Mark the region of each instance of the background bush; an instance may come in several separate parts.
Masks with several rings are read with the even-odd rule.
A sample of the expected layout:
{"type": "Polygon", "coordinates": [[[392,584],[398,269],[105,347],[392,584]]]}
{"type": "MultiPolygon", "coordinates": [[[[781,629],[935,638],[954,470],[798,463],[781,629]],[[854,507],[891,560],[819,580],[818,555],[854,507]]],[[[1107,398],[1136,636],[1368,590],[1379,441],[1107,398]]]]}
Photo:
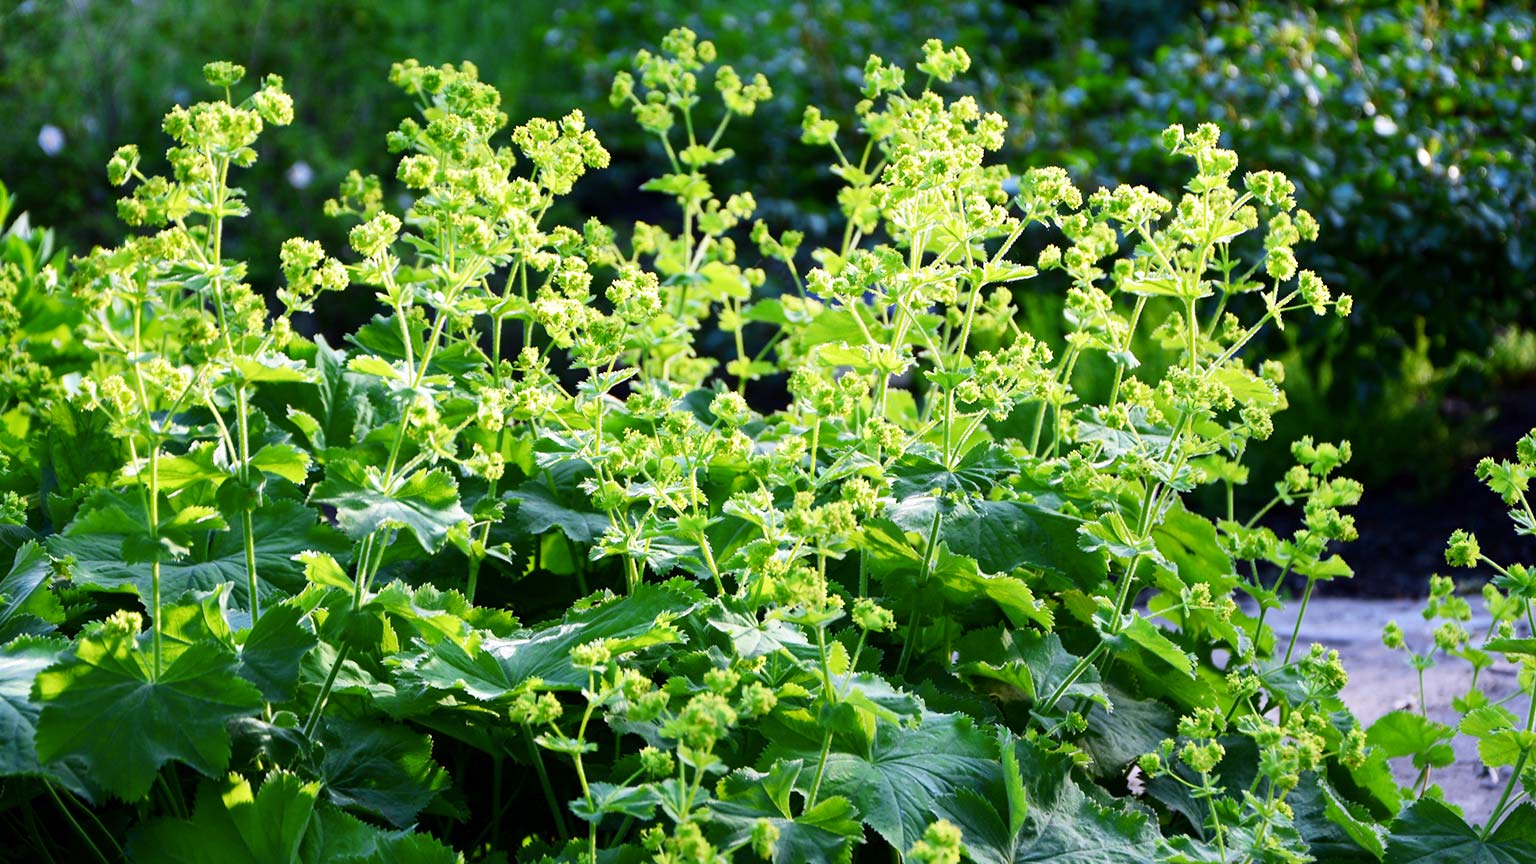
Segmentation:
{"type": "Polygon", "coordinates": [[[1203,8],[1150,57],[1134,62],[1086,39],[1044,66],[1023,70],[1014,105],[1016,146],[1032,164],[1061,164],[1100,183],[1139,182],[1154,185],[1172,180],[1147,143],[1171,116],[1220,122],[1255,167],[1291,166],[1301,200],[1327,228],[1315,253],[1320,273],[1359,296],[1360,306],[1348,322],[1328,322],[1329,333],[1291,367],[1292,424],[1326,425],[1337,434],[1381,442],[1366,475],[1389,474],[1427,458],[1449,477],[1445,460],[1477,449],[1475,416],[1458,403],[1483,400],[1498,374],[1481,362],[1494,340],[1518,338],[1501,330],[1531,325],[1536,258],[1527,236],[1536,202],[1536,143],[1531,136],[1536,110],[1532,33],[1536,20],[1529,3],[1215,3],[1203,8]]]}

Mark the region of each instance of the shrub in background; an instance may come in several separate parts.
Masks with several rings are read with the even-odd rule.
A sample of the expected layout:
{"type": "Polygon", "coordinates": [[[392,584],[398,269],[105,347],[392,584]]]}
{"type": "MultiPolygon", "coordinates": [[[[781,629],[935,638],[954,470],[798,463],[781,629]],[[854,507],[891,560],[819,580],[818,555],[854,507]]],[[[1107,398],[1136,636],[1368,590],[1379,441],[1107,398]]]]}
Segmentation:
{"type": "Polygon", "coordinates": [[[1478,390],[1454,365],[1483,354],[1503,326],[1532,324],[1536,259],[1527,236],[1536,204],[1536,82],[1532,36],[1536,18],[1529,4],[1394,2],[1300,8],[1280,4],[1214,3],[1145,61],[1128,65],[1089,42],[1041,69],[1025,69],[1016,100],[1015,145],[1024,158],[1042,164],[1061,164],[1104,182],[1172,181],[1148,137],[1172,116],[1223,122],[1232,141],[1259,167],[1289,166],[1300,198],[1330,229],[1316,248],[1318,271],[1357,294],[1370,311],[1309,336],[1290,388],[1297,423],[1343,430],[1333,418],[1348,418],[1349,432],[1377,440],[1423,440],[1433,445],[1383,454],[1373,474],[1394,471],[1396,465],[1464,453],[1456,444],[1474,429],[1440,413],[1445,399],[1478,390]]]}

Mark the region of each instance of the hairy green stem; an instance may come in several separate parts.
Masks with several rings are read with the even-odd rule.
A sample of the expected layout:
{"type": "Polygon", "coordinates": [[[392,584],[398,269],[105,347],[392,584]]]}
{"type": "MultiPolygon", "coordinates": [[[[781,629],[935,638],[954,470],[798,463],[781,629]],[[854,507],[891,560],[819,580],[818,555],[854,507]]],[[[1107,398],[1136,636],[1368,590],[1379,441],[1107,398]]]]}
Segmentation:
{"type": "MultiPolygon", "coordinates": [[[[1486,841],[1502,818],[1516,786],[1520,783],[1521,773],[1531,754],[1531,746],[1522,748],[1499,800],[1480,833],[1480,838],[1486,841]]],[[[1525,726],[1525,732],[1528,736],[1536,727],[1536,694],[1531,694],[1525,726]]],[[[1527,606],[1527,618],[1531,616],[1530,608],[1527,606]]]]}
{"type": "Polygon", "coordinates": [[[832,739],[832,730],[827,729],[824,734],[816,771],[811,789],[807,799],[804,812],[811,810],[817,804],[820,786],[824,776],[825,768],[829,758],[832,739]]]}
{"type": "Polygon", "coordinates": [[[540,751],[535,742],[530,727],[523,725],[523,735],[537,774],[543,794],[553,816],[559,837],[563,840],[569,839],[570,834],[563,816],[563,811],[552,785],[540,751]]]}
{"type": "MultiPolygon", "coordinates": [[[[43,784],[62,815],[89,848],[97,860],[105,864],[109,864],[110,861],[72,814],[50,782],[45,781],[43,784]]],[[[121,847],[117,846],[115,839],[107,833],[108,840],[112,842],[116,849],[117,857],[120,861],[124,857],[121,847]]]]}
{"type": "Polygon", "coordinates": [[[350,651],[349,643],[343,643],[339,649],[337,655],[306,720],[302,730],[304,737],[312,740],[317,729],[324,706],[350,651]]]}
{"type": "Polygon", "coordinates": [[[1293,626],[1287,650],[1284,656],[1284,662],[1289,664],[1299,635],[1299,631],[1306,612],[1316,581],[1313,577],[1309,576],[1303,595],[1296,619],[1293,626]]]}

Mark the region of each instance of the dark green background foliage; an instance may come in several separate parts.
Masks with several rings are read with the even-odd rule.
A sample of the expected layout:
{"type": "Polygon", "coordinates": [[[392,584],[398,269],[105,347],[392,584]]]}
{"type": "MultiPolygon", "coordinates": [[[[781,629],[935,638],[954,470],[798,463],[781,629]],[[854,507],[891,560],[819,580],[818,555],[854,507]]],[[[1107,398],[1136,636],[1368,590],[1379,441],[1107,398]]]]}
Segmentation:
{"type": "Polygon", "coordinates": [[[1151,135],[1174,116],[1225,123],[1231,141],[1254,167],[1288,166],[1303,205],[1317,214],[1326,229],[1311,258],[1328,280],[1357,294],[1361,307],[1347,324],[1329,321],[1327,337],[1292,371],[1308,373],[1289,388],[1295,410],[1290,421],[1313,424],[1333,415],[1339,433],[1388,441],[1378,458],[1388,464],[1457,445],[1438,409],[1447,395],[1474,396],[1499,373],[1468,362],[1510,325],[1530,325],[1536,262],[1528,235],[1536,194],[1536,143],[1531,136],[1536,107],[1531,4],[1392,2],[1341,4],[1219,3],[1203,10],[1150,58],[1133,63],[1086,41],[1042,67],[1025,70],[1014,108],[1019,151],[1034,164],[1059,164],[1100,182],[1166,183],[1173,179],[1153,152],[1151,135]],[[1413,441],[1407,453],[1390,441],[1413,441]]]}
{"type": "MultiPolygon", "coordinates": [[[[515,123],[532,116],[558,116],[579,105],[616,157],[614,167],[579,190],[582,211],[612,216],[616,193],[626,211],[657,206],[632,193],[648,176],[641,164],[648,139],[606,101],[613,70],[626,64],[638,45],[654,44],[673,26],[689,26],[712,39],[742,68],[766,73],[776,95],[757,120],[758,132],[736,149],[765,173],[755,188],[779,190],[779,200],[761,199],[767,214],[808,206],[824,210],[814,187],[837,188],[818,166],[820,154],[768,129],[798,126],[800,107],[813,103],[845,115],[859,96],[854,85],[868,55],[905,56],[919,33],[968,47],[979,71],[969,86],[989,105],[1005,104],[1012,81],[1006,77],[1021,61],[1048,50],[1047,30],[1035,28],[1027,14],[993,3],[829,2],[778,6],[747,2],[698,4],[673,0],[568,4],[539,0],[502,3],[342,0],[250,4],[188,0],[147,0],[141,3],[27,4],[0,19],[0,96],[12,111],[0,144],[8,185],[40,223],[60,226],[77,248],[116,236],[113,193],[101,168],[120,141],[163,141],[158,122],[165,105],[199,98],[200,68],[209,57],[230,57],[254,70],[281,70],[299,113],[293,128],[262,142],[261,159],[245,184],[252,196],[272,203],[237,231],[232,253],[250,261],[254,280],[270,282],[275,278],[277,246],[300,224],[311,224],[348,169],[391,175],[381,141],[410,103],[384,80],[390,61],[409,56],[430,64],[471,60],[504,97],[504,107],[515,123]],[[39,147],[38,133],[47,124],[60,129],[64,148],[51,157],[39,147]],[[293,181],[298,162],[312,177],[301,189],[293,181]]],[[[336,244],[345,242],[341,226],[331,226],[336,244]]]]}
{"type": "MultiPolygon", "coordinates": [[[[572,208],[607,219],[647,218],[657,202],[635,194],[651,144],[605,98],[612,68],[675,25],[686,25],[713,39],[741,68],[766,72],[776,92],[736,143],[741,165],[750,165],[762,215],[817,233],[838,223],[828,208],[837,187],[811,148],[767,130],[792,126],[806,103],[846,116],[859,94],[851,86],[869,53],[901,57],[918,32],[968,47],[977,72],[962,86],[1012,119],[1011,164],[1066,165],[1083,183],[1144,182],[1156,187],[1173,180],[1151,143],[1170,118],[1220,121],[1250,168],[1285,168],[1301,186],[1300,203],[1318,214],[1327,230],[1308,258],[1333,284],[1362,301],[1349,322],[1328,321],[1306,356],[1292,353],[1288,426],[1391,442],[1362,455],[1365,477],[1397,475],[1403,464],[1482,452],[1483,405],[1497,401],[1497,388],[1527,375],[1531,364],[1486,363],[1488,345],[1508,326],[1530,325],[1536,253],[1523,238],[1536,197],[1532,7],[1529,2],[1201,3],[976,2],[925,4],[881,0],[765,5],[745,2],[588,2],[566,9],[548,0],[490,4],[417,0],[237,3],[146,0],[139,3],[21,4],[0,19],[0,96],[10,113],[0,143],[8,184],[37,222],[57,226],[64,244],[78,252],[115,235],[114,197],[100,167],[120,141],[155,142],[163,105],[190,100],[205,59],[228,55],[255,70],[282,70],[299,112],[295,126],[263,141],[261,158],[245,185],[265,205],[231,235],[231,253],[249,262],[254,285],[269,292],[275,283],[277,246],[303,224],[329,247],[343,244],[342,225],[314,217],[348,169],[390,174],[378,144],[407,103],[382,76],[390,59],[412,55],[430,63],[471,59],[504,95],[513,122],[581,106],[615,156],[614,165],[579,188],[572,208]],[[45,125],[62,131],[65,145],[50,157],[38,144],[45,125]]],[[[310,326],[335,334],[357,325],[344,308],[310,326]]],[[[1035,320],[1055,320],[1057,302],[1049,292],[1021,304],[1042,306],[1035,320]]]]}

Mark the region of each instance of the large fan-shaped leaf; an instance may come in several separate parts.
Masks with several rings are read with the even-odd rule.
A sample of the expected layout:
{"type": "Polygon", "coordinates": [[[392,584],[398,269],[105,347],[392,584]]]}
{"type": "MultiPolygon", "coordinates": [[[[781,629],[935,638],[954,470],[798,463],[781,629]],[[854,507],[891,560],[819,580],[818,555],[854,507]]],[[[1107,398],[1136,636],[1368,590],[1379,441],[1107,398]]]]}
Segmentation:
{"type": "Polygon", "coordinates": [[[0,648],[0,776],[32,775],[54,778],[78,794],[86,795],[89,791],[83,780],[83,763],[78,759],[65,759],[44,767],[38,759],[34,743],[41,706],[30,698],[30,693],[37,674],[55,662],[69,643],[61,639],[22,637],[0,648]]]}
{"type": "Polygon", "coordinates": [[[1004,790],[992,790],[990,797],[965,788],[943,802],[939,812],[962,829],[967,849],[977,864],[1024,864],[1028,862],[1050,862],[1054,864],[1141,864],[1152,859],[1158,836],[1148,814],[1102,806],[1089,798],[1073,779],[1070,756],[1046,753],[1029,741],[1004,741],[1014,758],[1004,760],[1004,790]]]}
{"type": "MultiPolygon", "coordinates": [[[[123,553],[124,545],[144,521],[139,495],[100,494],[62,533],[49,539],[49,550],[56,556],[73,558],[72,577],[78,584],[110,591],[133,591],[146,598],[151,594],[151,568],[148,562],[129,563],[123,553]]],[[[341,554],[349,548],[344,538],[322,523],[315,512],[296,500],[271,500],[252,514],[261,596],[275,599],[286,593],[296,593],[304,587],[303,566],[292,557],[308,549],[341,554]]],[[[208,591],[225,582],[233,583],[232,598],[237,606],[246,607],[247,578],[243,539],[238,530],[204,533],[205,542],[192,543],[185,557],[161,563],[161,596],[174,598],[189,591],[208,591]]]]}
{"type": "Polygon", "coordinates": [[[767,775],[743,768],[727,776],[719,786],[720,797],[709,802],[711,822],[724,827],[727,832],[720,844],[728,850],[746,846],[759,823],[765,821],[777,829],[777,839],[772,848],[771,859],[775,864],[796,864],[813,861],[849,862],[853,845],[862,839],[863,827],[858,818],[858,812],[846,798],[839,796],[822,796],[815,806],[795,817],[790,792],[804,765],[800,759],[776,763],[767,775]]]}
{"type": "Polygon", "coordinates": [[[929,494],[936,489],[948,492],[985,493],[1000,479],[1018,472],[1018,462],[1003,448],[994,444],[975,446],[963,456],[952,472],[940,462],[921,454],[909,453],[897,460],[891,467],[892,493],[899,499],[929,494]]]}
{"type": "Polygon", "coordinates": [[[1536,807],[1528,802],[1515,809],[1486,840],[1445,804],[1432,798],[1422,798],[1405,811],[1392,824],[1386,850],[1385,864],[1438,864],[1443,861],[1458,864],[1528,864],[1536,859],[1536,807]]]}
{"type": "Polygon", "coordinates": [[[162,764],[178,760],[211,777],[223,771],[230,757],[230,741],[224,725],[228,719],[255,711],[262,704],[259,691],[237,675],[235,655],[217,644],[206,642],[189,646],[155,678],[152,657],[138,645],[135,616],[120,615],[88,630],[76,643],[74,655],[42,671],[35,681],[31,699],[42,704],[36,738],[37,756],[46,763],[76,755],[83,758],[93,780],[124,799],[134,801],[144,797],[162,764]]]}
{"type": "Polygon", "coordinates": [[[328,463],[326,478],[313,488],[311,500],[337,508],[337,524],[352,539],[361,539],[387,527],[407,530],[425,550],[434,551],[441,547],[451,529],[470,518],[459,501],[457,484],[445,469],[420,470],[388,489],[381,471],[341,458],[328,463]]]}
{"type": "Polygon", "coordinates": [[[598,539],[610,525],[610,519],[606,514],[575,509],[562,504],[550,490],[540,482],[528,481],[505,495],[504,499],[517,505],[507,518],[508,524],[529,535],[540,536],[556,527],[571,540],[578,543],[591,543],[598,539]]]}
{"type": "MultiPolygon", "coordinates": [[[[974,727],[968,716],[930,713],[913,729],[881,721],[866,754],[834,752],[827,759],[821,791],[849,799],[863,815],[864,821],[896,848],[905,849],[918,839],[933,820],[935,804],[964,788],[982,788],[997,776],[997,747],[993,736],[974,727]]],[[[819,752],[783,753],[813,763],[819,758],[819,752]]]]}
{"type": "Polygon", "coordinates": [[[441,689],[462,689],[478,699],[490,700],[505,696],[530,679],[539,678],[547,688],[578,690],[588,684],[588,673],[573,666],[568,653],[574,646],[595,640],[621,640],[624,651],[677,640],[680,635],[658,624],[685,615],[699,604],[702,595],[676,581],[660,585],[642,584],[631,594],[586,610],[569,613],[559,622],[505,637],[485,636],[465,649],[450,640],[442,640],[406,662],[406,668],[427,685],[441,689]]]}
{"type": "Polygon", "coordinates": [[[412,825],[418,813],[449,783],[448,773],[432,760],[432,739],[401,726],[351,721],[333,718],[326,722],[321,739],[325,749],[321,770],[326,779],[325,790],[328,799],[338,804],[375,814],[400,827],[412,825]]]}
{"type": "Polygon", "coordinates": [[[63,611],[56,597],[45,588],[51,572],[51,562],[36,541],[28,541],[18,549],[11,569],[0,583],[0,643],[26,633],[39,633],[52,630],[54,625],[63,620],[63,611]]]}
{"type": "Polygon", "coordinates": [[[257,686],[269,702],[281,702],[292,698],[297,684],[301,661],[317,642],[316,636],[301,624],[303,612],[294,606],[278,605],[267,609],[245,637],[240,649],[240,675],[257,686]]]}

